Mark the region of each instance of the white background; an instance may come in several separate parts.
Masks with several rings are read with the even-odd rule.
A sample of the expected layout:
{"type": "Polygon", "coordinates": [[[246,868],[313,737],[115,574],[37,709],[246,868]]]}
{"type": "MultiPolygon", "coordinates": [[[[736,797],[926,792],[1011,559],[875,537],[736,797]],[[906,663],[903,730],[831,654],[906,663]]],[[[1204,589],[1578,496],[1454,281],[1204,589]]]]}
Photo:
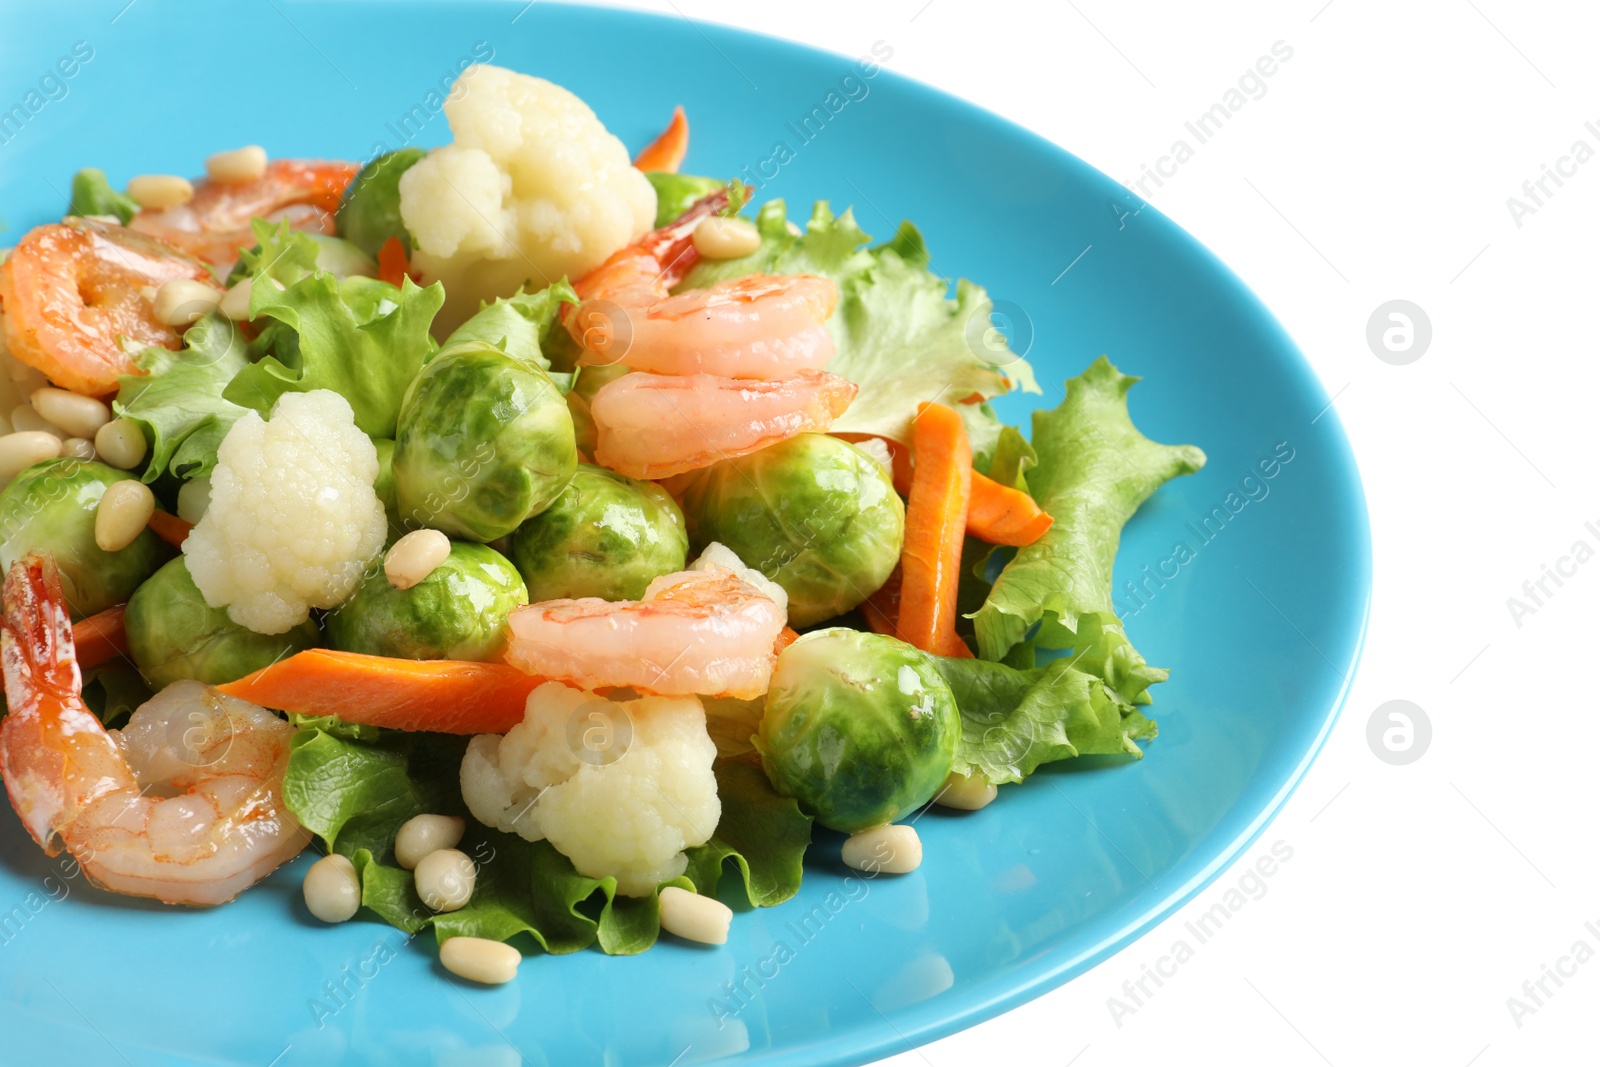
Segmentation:
{"type": "Polygon", "coordinates": [[[1537,1006],[1520,988],[1583,942],[1600,953],[1600,873],[1594,825],[1599,729],[1589,673],[1600,611],[1600,558],[1578,566],[1516,625],[1506,601],[1583,541],[1600,551],[1595,432],[1597,270],[1592,251],[1600,200],[1600,158],[1583,165],[1517,226],[1506,201],[1583,140],[1600,153],[1600,82],[1593,55],[1600,19],[1594,5],[1477,0],[1291,0],[1215,3],[810,0],[783,5],[736,0],[663,0],[629,5],[759,30],[856,57],[879,38],[894,42],[889,68],[953,92],[1045,135],[1121,181],[1134,179],[1280,39],[1294,50],[1266,87],[1148,199],[1218,253],[1257,291],[1297,339],[1335,400],[1363,470],[1375,543],[1375,595],[1366,653],[1341,721],[1298,793],[1241,862],[1166,923],[1083,977],[1003,1017],[885,1062],[900,1067],[1011,1063],[1085,1067],[1183,1062],[1292,1065],[1594,1063],[1600,958],[1585,963],[1537,1006]],[[1277,841],[1294,850],[1266,888],[1136,1010],[1115,1020],[1107,1002],[1157,960],[1277,841]],[[1397,297],[1418,303],[1432,321],[1432,345],[1409,366],[1382,363],[1366,345],[1366,323],[1377,306],[1397,297]],[[1433,739],[1421,758],[1403,767],[1380,762],[1366,742],[1368,717],[1389,699],[1415,701],[1432,721],[1433,739]],[[1516,995],[1536,1010],[1515,1020],[1506,1000],[1516,995]]]}

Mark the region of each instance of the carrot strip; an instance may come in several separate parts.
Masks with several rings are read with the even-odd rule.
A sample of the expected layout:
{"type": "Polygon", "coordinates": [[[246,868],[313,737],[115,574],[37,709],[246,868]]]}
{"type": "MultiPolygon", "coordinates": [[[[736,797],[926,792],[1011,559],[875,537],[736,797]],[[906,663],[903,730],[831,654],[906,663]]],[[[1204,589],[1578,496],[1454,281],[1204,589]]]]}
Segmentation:
{"type": "Polygon", "coordinates": [[[1003,485],[975,471],[971,480],[971,497],[967,519],[967,533],[990,544],[1022,547],[1031,544],[1053,525],[1054,518],[1044,511],[1030,495],[1017,489],[1003,485]]]}
{"type": "Polygon", "coordinates": [[[181,547],[194,525],[179,517],[157,509],[152,513],[148,526],[158,537],[175,547],[181,547]]]}
{"type": "Polygon", "coordinates": [[[779,654],[801,636],[796,631],[786,625],[780,632],[775,641],[774,648],[774,653],[779,654]]]}
{"type": "Polygon", "coordinates": [[[634,159],[633,166],[642,171],[654,171],[677,172],[687,153],[689,129],[684,109],[681,105],[675,107],[672,118],[665,130],[634,159]]]}
{"type": "Polygon", "coordinates": [[[398,287],[402,285],[409,269],[409,264],[404,245],[398,237],[390,236],[380,247],[377,254],[378,279],[398,287]]]}
{"type": "Polygon", "coordinates": [[[73,626],[73,639],[78,665],[81,670],[87,670],[101,665],[127,652],[126,635],[124,625],[125,605],[117,605],[81,620],[73,626]]]}
{"type": "Polygon", "coordinates": [[[961,416],[945,405],[924,403],[914,423],[912,447],[916,461],[906,513],[900,606],[896,625],[901,638],[916,647],[937,654],[948,654],[959,640],[955,633],[960,563],[972,483],[971,448],[961,416]]]}
{"type": "Polygon", "coordinates": [[[505,664],[443,660],[407,660],[315,648],[297,654],[236,681],[217,687],[223,692],[276,710],[309,715],[333,715],[348,722],[402,730],[461,734],[502,733],[523,720],[527,695],[544,680],[505,664]]]}

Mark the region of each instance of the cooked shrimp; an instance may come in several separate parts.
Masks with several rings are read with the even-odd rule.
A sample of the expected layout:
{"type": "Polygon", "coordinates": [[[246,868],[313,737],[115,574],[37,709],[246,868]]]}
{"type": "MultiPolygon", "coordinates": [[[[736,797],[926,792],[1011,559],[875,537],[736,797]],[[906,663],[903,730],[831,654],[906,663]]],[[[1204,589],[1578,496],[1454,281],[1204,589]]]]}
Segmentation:
{"type": "Polygon", "coordinates": [[[207,178],[195,182],[195,195],[186,203],[169,208],[142,211],[129,223],[134,229],[157,236],[212,264],[232,263],[240,251],[256,244],[249,220],[259,217],[274,221],[285,219],[296,229],[330,235],[334,234],[334,216],[345,190],[360,169],[357,164],[334,161],[272,160],[261,178],[242,181],[221,181],[207,178]]]}
{"type": "Polygon", "coordinates": [[[661,696],[724,695],[749,699],[765,694],[776,657],[774,645],[785,624],[784,611],[775,601],[727,567],[713,566],[659,577],[649,585],[642,601],[607,602],[598,598],[565,599],[532,604],[512,611],[507,661],[529,673],[589,689],[607,686],[624,686],[661,696]]]}
{"type": "Polygon", "coordinates": [[[838,286],[830,279],[809,275],[778,276],[757,274],[726,281],[705,289],[669,295],[699,259],[692,235],[700,222],[726,205],[727,193],[719,190],[697,202],[681,218],[620,250],[574,285],[583,302],[567,314],[566,326],[583,351],[580,361],[593,365],[623,364],[637,370],[666,374],[711,374],[734,378],[779,379],[823,368],[835,352],[825,325],[838,303],[838,286]]]}
{"type": "Polygon", "coordinates": [[[602,387],[591,402],[591,414],[597,431],[595,462],[633,478],[658,479],[711,465],[721,459],[744,455],[803,432],[825,432],[853,400],[859,387],[828,372],[814,372],[780,381],[738,380],[707,375],[671,376],[636,372],[625,374],[602,387]]]}
{"type": "Polygon", "coordinates": [[[65,847],[95,883],[111,891],[179,904],[212,905],[226,902],[301,851],[310,837],[284,805],[281,788],[293,727],[266,710],[192,681],[175,682],[137,710],[122,731],[107,731],[83,701],[68,612],[53,559],[30,555],[14,564],[5,580],[0,648],[9,713],[0,725],[0,766],[11,802],[32,836],[51,855],[65,847]]]}
{"type": "Polygon", "coordinates": [[[580,361],[591,364],[620,363],[637,370],[666,374],[709,374],[742,379],[779,379],[824,368],[835,353],[835,345],[825,325],[838,303],[838,286],[830,279],[809,275],[778,276],[755,274],[633,306],[585,302],[576,312],[577,321],[589,324],[579,339],[585,348],[580,361]]]}
{"type": "Polygon", "coordinates": [[[0,304],[5,312],[6,343],[14,357],[43,372],[53,383],[81,394],[99,396],[116,390],[119,375],[139,373],[121,340],[125,339],[134,351],[152,344],[174,349],[180,346],[178,331],[156,319],[152,295],[163,282],[187,277],[221,289],[203,262],[150,236],[112,224],[69,217],[64,223],[40,226],[29,233],[0,267],[0,304]]]}

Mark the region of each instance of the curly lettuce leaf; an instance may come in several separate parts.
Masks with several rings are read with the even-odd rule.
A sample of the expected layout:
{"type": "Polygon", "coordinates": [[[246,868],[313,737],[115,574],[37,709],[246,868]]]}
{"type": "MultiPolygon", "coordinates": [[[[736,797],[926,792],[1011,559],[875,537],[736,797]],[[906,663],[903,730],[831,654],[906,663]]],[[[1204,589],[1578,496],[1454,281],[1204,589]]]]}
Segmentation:
{"type": "MultiPolygon", "coordinates": [[[[251,320],[271,319],[256,345],[271,351],[238,373],[223,392],[226,399],[267,416],[280,395],[329,388],[350,402],[357,426],[372,437],[393,437],[402,394],[435,348],[428,330],[445,297],[441,283],[421,288],[406,277],[399,288],[378,280],[354,276],[341,280],[326,272],[314,271],[282,288],[258,276],[251,292],[251,320]]],[[[285,259],[264,259],[254,270],[267,272],[299,269],[285,259]]],[[[260,255],[270,255],[264,245],[260,255]]]]}
{"type": "Polygon", "coordinates": [[[1154,739],[1157,725],[1122,700],[1099,678],[1075,667],[1068,659],[1057,659],[1037,669],[1023,670],[983,660],[932,657],[951,688],[960,711],[962,730],[952,768],[956,773],[981,777],[995,784],[1021,781],[1042,764],[1087,755],[1118,754],[1143,758],[1137,741],[1154,739]]]}
{"type": "Polygon", "coordinates": [[[241,251],[240,257],[228,279],[230,284],[246,276],[255,280],[270,279],[282,286],[288,286],[316,272],[320,245],[310,234],[294,229],[286,222],[272,223],[257,217],[250,224],[257,243],[255,247],[241,251]]]}
{"type": "Polygon", "coordinates": [[[127,225],[138,211],[138,203],[112,187],[103,171],[97,168],[83,168],[76,173],[71,181],[69,205],[66,214],[78,216],[113,216],[123,225],[127,225]]]}
{"type": "MultiPolygon", "coordinates": [[[[439,942],[462,935],[504,940],[526,933],[550,953],[569,953],[596,944],[609,954],[633,954],[651,947],[659,934],[658,897],[634,898],[617,894],[615,880],[583,876],[546,841],[532,842],[483,827],[468,816],[468,833],[459,847],[477,862],[478,876],[472,901],[456,912],[434,914],[414,893],[412,875],[395,864],[392,839],[405,820],[425,812],[467,815],[460,793],[459,768],[467,738],[446,735],[353,731],[335,719],[300,719],[283,785],[286,804],[327,849],[350,857],[362,882],[362,904],[399,929],[413,934],[431,926],[439,942]]],[[[688,875],[667,884],[714,894],[724,862],[731,858],[741,871],[749,900],[759,907],[782,902],[799,890],[801,857],[810,838],[811,822],[792,800],[778,797],[757,768],[720,760],[715,767],[725,815],[709,843],[690,851],[688,875]]]]}
{"type": "Polygon", "coordinates": [[[1056,519],[1043,537],[1018,551],[998,576],[988,597],[973,619],[981,658],[1000,661],[1038,622],[1037,645],[1048,650],[1076,647],[1084,615],[1103,616],[1095,639],[1109,642],[1122,633],[1112,606],[1112,569],[1123,526],[1145,500],[1169,479],[1200,470],[1206,455],[1194,445],[1168,446],[1149,440],[1134,427],[1127,410],[1127,392],[1138,379],[1121,373],[1103,356],[1078,377],[1068,382],[1065,401],[1053,411],[1034,412],[1032,444],[1039,463],[1025,474],[1026,484],[1042,508],[1056,519]]]}
{"type": "Polygon", "coordinates": [[[552,285],[533,293],[520,293],[510,298],[498,298],[492,303],[487,303],[448,337],[443,348],[461,342],[484,342],[521,361],[548,371],[552,363],[543,353],[544,343],[564,302],[577,303],[579,297],[564,278],[552,285]]]}
{"type": "MultiPolygon", "coordinates": [[[[855,401],[832,427],[834,432],[871,434],[909,443],[911,422],[921,401],[958,401],[976,395],[986,400],[1015,388],[1039,393],[1030,364],[1011,352],[990,321],[992,304],[983,288],[961,278],[951,299],[947,281],[928,270],[929,257],[921,235],[910,223],[902,223],[893,240],[872,247],[849,209],[836,218],[825,201],[818,202],[803,234],[789,233],[783,200],[764,203],[755,220],[763,245],[748,257],[722,261],[702,260],[687,277],[683,287],[701,287],[752,273],[810,273],[830,277],[840,285],[840,305],[828,325],[838,350],[827,368],[861,387],[855,401]]],[[[986,442],[999,430],[992,414],[979,429],[986,442]]],[[[983,418],[976,405],[965,405],[973,418],[983,418]]]]}
{"type": "Polygon", "coordinates": [[[123,376],[113,406],[116,415],[137,421],[150,445],[148,463],[141,480],[150,484],[168,472],[181,479],[205,476],[215,467],[217,449],[228,430],[245,409],[223,398],[226,385],[247,366],[246,344],[233,323],[215,311],[199,320],[184,333],[184,347],[176,352],[160,347],[148,347],[134,358],[143,374],[123,376]]]}

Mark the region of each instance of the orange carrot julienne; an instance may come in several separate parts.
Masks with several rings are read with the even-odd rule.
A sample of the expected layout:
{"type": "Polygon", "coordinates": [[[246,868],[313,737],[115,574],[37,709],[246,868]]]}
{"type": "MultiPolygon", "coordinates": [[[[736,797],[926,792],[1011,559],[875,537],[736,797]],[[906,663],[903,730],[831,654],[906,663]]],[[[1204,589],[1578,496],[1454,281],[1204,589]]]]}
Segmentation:
{"type": "Polygon", "coordinates": [[[640,171],[677,172],[687,153],[689,129],[684,109],[681,105],[675,107],[671,121],[657,139],[639,153],[632,164],[640,171]]]}
{"type": "MultiPolygon", "coordinates": [[[[873,632],[898,638],[902,637],[898,628],[902,576],[900,568],[896,567],[884,584],[861,604],[859,609],[873,632]]],[[[948,643],[937,651],[939,655],[955,658],[973,658],[973,653],[964,640],[953,632],[948,637],[948,643]]]]}
{"type": "Polygon", "coordinates": [[[461,734],[502,733],[522,721],[528,694],[544,680],[505,664],[446,660],[408,660],[315,648],[297,654],[218,688],[224,693],[274,709],[308,715],[333,715],[347,722],[404,730],[461,734]]]}
{"type": "Polygon", "coordinates": [[[920,649],[937,654],[950,654],[959,640],[955,633],[960,563],[972,485],[971,448],[962,418],[953,410],[939,403],[926,403],[920,406],[913,428],[914,471],[906,513],[899,612],[895,624],[900,638],[920,649]]]}
{"type": "Polygon", "coordinates": [[[775,641],[774,650],[774,654],[779,654],[801,636],[796,631],[786,625],[780,632],[775,641]]]}
{"type": "Polygon", "coordinates": [[[397,236],[390,236],[380,247],[377,254],[378,279],[400,287],[407,275],[409,263],[404,245],[397,236]]]}
{"type": "Polygon", "coordinates": [[[175,547],[181,547],[194,525],[179,517],[157,509],[152,514],[147,526],[160,538],[175,547]]]}
{"type": "Polygon", "coordinates": [[[972,476],[972,489],[966,528],[970,535],[991,544],[1022,547],[1031,544],[1053,525],[1054,518],[1043,510],[1030,495],[1020,490],[1003,485],[975,471],[972,476]]]}
{"type": "Polygon", "coordinates": [[[87,670],[101,665],[127,652],[126,635],[124,625],[125,605],[117,605],[81,620],[73,626],[73,639],[79,670],[87,670]]]}

